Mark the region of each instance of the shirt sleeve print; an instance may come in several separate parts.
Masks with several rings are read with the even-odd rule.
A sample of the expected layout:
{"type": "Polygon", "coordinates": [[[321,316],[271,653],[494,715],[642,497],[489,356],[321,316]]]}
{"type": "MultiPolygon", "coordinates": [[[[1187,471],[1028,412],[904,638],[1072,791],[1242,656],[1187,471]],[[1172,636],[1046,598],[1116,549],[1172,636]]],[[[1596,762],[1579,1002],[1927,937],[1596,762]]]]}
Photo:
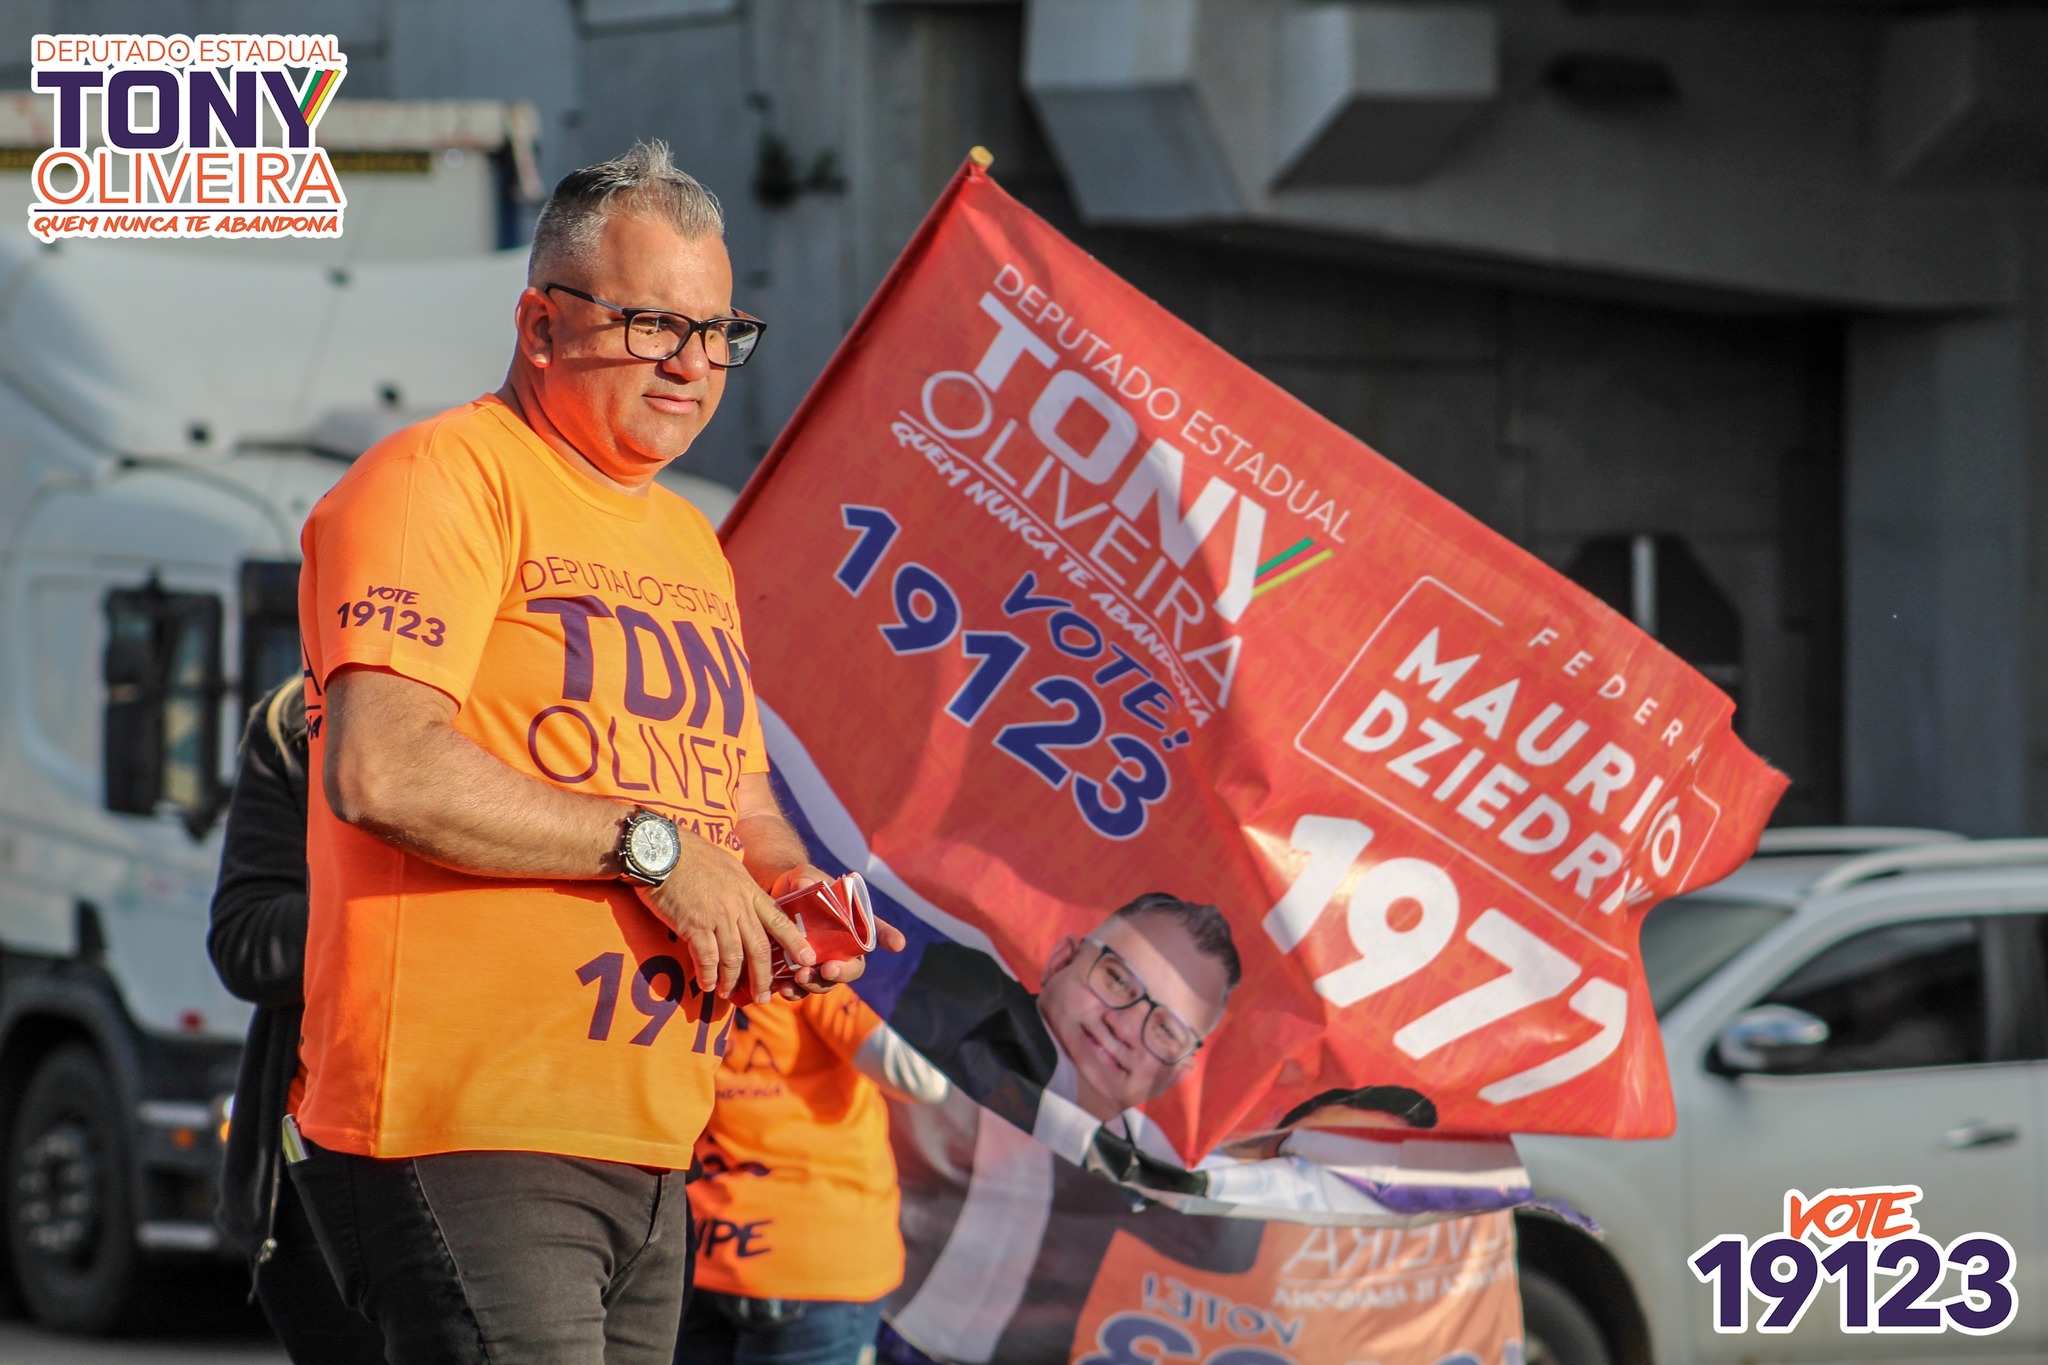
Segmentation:
{"type": "Polygon", "coordinates": [[[385,668],[443,691],[460,705],[466,701],[505,588],[504,528],[494,500],[479,480],[458,478],[428,451],[383,459],[337,486],[314,511],[306,532],[307,568],[314,582],[308,605],[313,618],[300,624],[310,638],[317,636],[320,682],[344,665],[356,664],[385,668]]]}

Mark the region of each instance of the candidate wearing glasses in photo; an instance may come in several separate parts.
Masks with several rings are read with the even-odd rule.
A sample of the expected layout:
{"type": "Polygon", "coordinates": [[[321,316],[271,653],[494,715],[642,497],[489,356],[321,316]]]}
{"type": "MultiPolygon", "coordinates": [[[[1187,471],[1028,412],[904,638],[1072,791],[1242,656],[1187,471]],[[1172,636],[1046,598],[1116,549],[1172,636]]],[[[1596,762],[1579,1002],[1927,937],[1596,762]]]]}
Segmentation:
{"type": "Polygon", "coordinates": [[[1140,1108],[1184,1081],[1220,1024],[1243,972],[1228,923],[1217,907],[1154,892],[1127,902],[1085,935],[1064,936],[1049,950],[1035,995],[986,954],[949,941],[928,945],[890,1017],[890,1026],[944,1075],[946,1095],[937,1103],[891,1105],[891,1137],[906,1191],[950,1189],[956,1197],[905,1203],[905,1281],[888,1302],[884,1357],[894,1361],[978,1362],[1063,1358],[1096,1266],[1120,1226],[1186,1265],[1230,1273],[1246,1269],[1257,1245],[1257,1226],[1231,1220],[1157,1215],[1133,1221],[1131,1193],[1056,1155],[1046,1141],[1069,1124],[1073,1109],[1044,1100],[1054,1095],[1096,1121],[1091,1165],[1106,1153],[1181,1164],[1140,1108]],[[1062,1255],[1041,1255],[1054,1214],[1062,1226],[1062,1255]]]}
{"type": "MultiPolygon", "coordinates": [[[[1075,1102],[1099,1119],[1109,1121],[1159,1095],[1181,1080],[1208,1034],[1220,1023],[1226,998],[1237,977],[1234,949],[1227,960],[1203,945],[1191,914],[1142,910],[1116,913],[1088,937],[1064,939],[1048,958],[1038,1003],[1039,1014],[1075,1072],[1075,1102]]],[[[1228,944],[1228,930],[1218,914],[1215,923],[1223,943],[1228,944]]]]}
{"type": "Polygon", "coordinates": [[[1043,965],[1036,995],[986,953],[947,940],[926,946],[890,1020],[895,1030],[966,1094],[1029,1133],[1037,1122],[1038,1096],[1048,1090],[1134,1138],[1145,1124],[1136,1109],[1169,1090],[1187,1075],[1198,1052],[1219,1025],[1242,971],[1227,920],[1217,908],[1154,891],[1120,906],[1086,935],[1068,935],[1054,944],[1043,965]]]}

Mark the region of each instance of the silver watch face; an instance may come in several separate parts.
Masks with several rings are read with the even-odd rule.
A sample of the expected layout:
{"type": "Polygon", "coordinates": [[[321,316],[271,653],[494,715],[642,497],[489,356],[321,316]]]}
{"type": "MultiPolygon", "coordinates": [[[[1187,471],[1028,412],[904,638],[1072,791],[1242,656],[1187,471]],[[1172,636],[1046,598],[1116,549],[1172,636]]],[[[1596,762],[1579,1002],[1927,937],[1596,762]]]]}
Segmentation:
{"type": "Polygon", "coordinates": [[[648,875],[664,876],[678,861],[680,846],[675,827],[664,818],[635,820],[628,834],[628,851],[633,861],[648,875]]]}

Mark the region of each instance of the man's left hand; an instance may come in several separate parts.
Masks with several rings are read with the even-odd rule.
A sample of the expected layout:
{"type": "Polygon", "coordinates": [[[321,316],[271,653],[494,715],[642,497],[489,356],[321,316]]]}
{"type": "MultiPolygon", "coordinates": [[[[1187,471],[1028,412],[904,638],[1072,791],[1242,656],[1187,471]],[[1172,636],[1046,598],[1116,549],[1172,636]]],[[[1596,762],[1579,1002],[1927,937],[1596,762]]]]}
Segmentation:
{"type": "MultiPolygon", "coordinates": [[[[814,967],[798,967],[794,984],[781,987],[780,992],[786,999],[799,1000],[808,995],[825,993],[838,985],[852,983],[864,973],[865,961],[863,957],[822,961],[814,967]]],[[[779,874],[767,889],[771,898],[778,898],[810,886],[834,880],[831,876],[807,862],[779,874]]],[[[876,916],[877,946],[891,952],[901,952],[908,944],[901,931],[876,916]]]]}

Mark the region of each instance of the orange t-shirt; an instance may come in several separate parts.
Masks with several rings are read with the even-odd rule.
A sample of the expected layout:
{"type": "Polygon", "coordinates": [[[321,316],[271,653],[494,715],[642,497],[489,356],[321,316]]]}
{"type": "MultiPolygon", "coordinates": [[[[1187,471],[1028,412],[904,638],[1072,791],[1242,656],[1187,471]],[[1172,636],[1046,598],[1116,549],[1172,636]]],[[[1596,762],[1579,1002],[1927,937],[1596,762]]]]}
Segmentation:
{"type": "Polygon", "coordinates": [[[841,989],[793,1003],[781,1000],[742,1009],[717,1076],[717,1105],[697,1149],[704,1175],[689,1186],[697,1240],[696,1285],[711,1291],[744,1296],[864,1302],[880,1298],[902,1282],[905,1254],[898,1224],[899,1197],[885,1102],[876,1085],[854,1069],[850,1060],[881,1020],[849,990],[841,989]]]}
{"type": "Polygon", "coordinates": [[[398,433],[367,452],[313,510],[304,530],[300,605],[312,740],[307,854],[311,897],[301,1078],[292,1102],[303,1132],[326,1147],[384,1158],[456,1150],[529,1150],[673,1168],[686,1167],[708,1111],[731,1006],[706,1004],[671,934],[623,882],[514,880],[468,875],[428,862],[336,820],[321,795],[325,744],[319,699],[341,665],[374,665],[438,688],[460,705],[454,727],[513,769],[564,788],[657,809],[738,855],[733,826],[739,777],[768,768],[726,562],[707,519],[665,488],[634,498],[597,485],[569,465],[500,400],[488,396],[398,433]]]}

